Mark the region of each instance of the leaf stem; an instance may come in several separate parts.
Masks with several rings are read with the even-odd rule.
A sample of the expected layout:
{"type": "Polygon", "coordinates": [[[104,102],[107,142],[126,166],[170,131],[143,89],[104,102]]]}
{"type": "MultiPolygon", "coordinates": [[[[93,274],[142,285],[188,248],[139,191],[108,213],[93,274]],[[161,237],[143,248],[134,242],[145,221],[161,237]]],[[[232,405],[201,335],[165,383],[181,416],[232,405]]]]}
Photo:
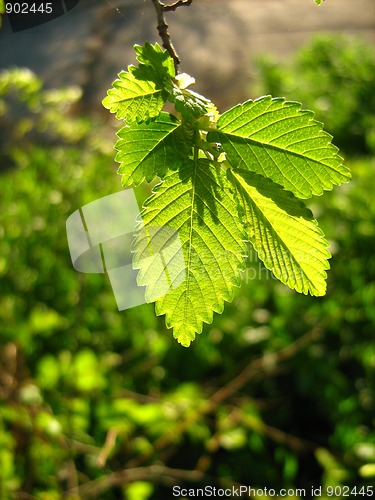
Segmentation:
{"type": "Polygon", "coordinates": [[[205,135],[204,138],[201,136],[202,132],[200,134],[199,131],[196,140],[196,147],[203,151],[207,158],[213,161],[218,161],[221,154],[220,148],[220,144],[218,143],[210,143],[205,140],[205,135]]]}

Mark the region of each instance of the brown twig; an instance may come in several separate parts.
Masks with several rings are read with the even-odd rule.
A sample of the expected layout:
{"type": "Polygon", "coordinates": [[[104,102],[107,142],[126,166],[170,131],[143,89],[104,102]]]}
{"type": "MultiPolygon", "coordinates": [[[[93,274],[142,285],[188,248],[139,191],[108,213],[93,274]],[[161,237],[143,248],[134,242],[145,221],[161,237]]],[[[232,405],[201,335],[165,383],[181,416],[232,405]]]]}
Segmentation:
{"type": "Polygon", "coordinates": [[[170,35],[168,31],[168,25],[166,22],[164,14],[167,12],[171,12],[182,6],[187,6],[191,4],[193,0],[179,0],[170,5],[165,5],[159,0],[151,0],[154,6],[156,13],[158,26],[157,24],[158,33],[161,38],[163,43],[163,47],[168,51],[174,62],[176,72],[177,74],[177,68],[180,63],[180,59],[172,43],[170,35]]]}
{"type": "MultiPolygon", "coordinates": [[[[262,372],[271,373],[282,363],[290,359],[307,346],[320,338],[323,332],[321,326],[317,325],[316,327],[289,345],[274,353],[269,353],[253,360],[235,377],[222,387],[212,394],[208,401],[199,408],[194,410],[175,426],[155,441],[153,445],[153,453],[161,451],[174,442],[175,438],[183,433],[195,422],[204,416],[214,412],[221,402],[228,400],[232,396],[254,377],[262,372]]],[[[151,452],[147,451],[130,461],[128,465],[132,467],[138,467],[151,457],[151,452]]]]}
{"type": "MultiPolygon", "coordinates": [[[[214,412],[220,404],[226,401],[244,387],[251,379],[264,372],[268,374],[273,373],[281,364],[290,359],[309,345],[319,339],[323,333],[321,325],[317,326],[291,344],[274,353],[269,353],[253,360],[235,377],[222,387],[212,394],[208,401],[204,405],[192,412],[172,429],[154,442],[153,450],[145,452],[129,462],[126,469],[93,480],[74,488],[70,489],[70,493],[78,494],[80,498],[85,499],[97,498],[101,494],[114,487],[130,483],[134,481],[149,481],[170,486],[180,481],[195,482],[206,482],[213,479],[205,474],[210,462],[210,454],[204,455],[194,470],[175,469],[162,465],[141,466],[146,460],[151,458],[154,453],[161,452],[172,445],[176,436],[186,431],[192,423],[209,414],[214,412]]],[[[316,448],[316,444],[302,439],[270,426],[263,424],[258,431],[277,442],[287,445],[298,453],[312,450],[316,448]]],[[[250,428],[254,428],[254,423],[249,421],[235,407],[230,417],[250,428]]],[[[215,443],[211,452],[217,451],[218,443],[215,443]]],[[[212,436],[214,441],[217,436],[212,436]]]]}
{"type": "Polygon", "coordinates": [[[175,469],[162,465],[152,465],[150,466],[127,469],[107,475],[84,484],[75,489],[68,491],[72,494],[78,494],[80,498],[85,499],[97,498],[105,492],[114,487],[130,483],[136,481],[148,481],[161,484],[165,484],[167,486],[171,486],[181,481],[196,482],[201,482],[208,479],[206,475],[199,471],[195,471],[179,469],[175,469]]]}
{"type": "Polygon", "coordinates": [[[98,498],[104,493],[112,488],[128,484],[137,481],[146,481],[171,487],[179,483],[187,483],[185,482],[196,483],[217,484],[225,488],[237,488],[242,485],[234,481],[211,476],[202,471],[171,468],[163,465],[150,465],[150,466],[127,469],[109,474],[103,477],[97,478],[69,491],[69,494],[76,495],[82,500],[88,500],[92,498],[98,498]]]}
{"type": "Polygon", "coordinates": [[[227,399],[234,394],[248,382],[254,376],[261,371],[271,372],[283,362],[291,358],[312,342],[317,340],[322,334],[322,328],[318,325],[310,331],[285,347],[276,352],[271,353],[267,353],[249,363],[239,374],[218,390],[211,396],[210,401],[211,405],[216,408],[218,404],[227,399]]]}
{"type": "Polygon", "coordinates": [[[98,467],[103,468],[105,467],[108,458],[111,452],[112,452],[116,445],[116,441],[118,433],[118,429],[110,429],[107,434],[107,435],[103,448],[101,449],[99,454],[97,458],[97,463],[98,467]]]}
{"type": "Polygon", "coordinates": [[[192,2],[194,0],[179,0],[174,3],[170,5],[165,5],[163,9],[165,11],[163,12],[168,12],[175,11],[178,7],[185,6],[189,6],[192,2]]]}

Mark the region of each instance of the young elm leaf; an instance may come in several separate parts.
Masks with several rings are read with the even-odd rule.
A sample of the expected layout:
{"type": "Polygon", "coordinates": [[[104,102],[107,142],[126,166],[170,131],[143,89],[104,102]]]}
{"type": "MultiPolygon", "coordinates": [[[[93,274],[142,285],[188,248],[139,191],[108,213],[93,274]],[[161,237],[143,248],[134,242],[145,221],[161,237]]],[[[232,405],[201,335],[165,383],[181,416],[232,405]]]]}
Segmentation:
{"type": "Polygon", "coordinates": [[[163,177],[168,169],[176,169],[184,162],[191,152],[193,144],[193,134],[188,131],[186,125],[170,114],[163,112],[154,120],[147,123],[134,123],[121,128],[117,135],[119,139],[115,145],[117,152],[115,160],[121,164],[117,172],[122,175],[122,186],[138,185],[145,180],[150,183],[156,176],[163,177]]]}
{"type": "Polygon", "coordinates": [[[113,82],[113,87],[107,91],[107,95],[102,102],[104,107],[108,109],[111,113],[115,113],[117,119],[125,119],[127,123],[131,123],[135,121],[140,122],[157,117],[161,111],[168,96],[167,92],[160,87],[153,81],[139,79],[134,75],[132,67],[129,67],[129,72],[123,71],[118,74],[119,78],[113,82]]]}
{"type": "Polygon", "coordinates": [[[326,271],[330,267],[327,259],[331,256],[327,249],[328,245],[311,212],[300,200],[277,184],[270,180],[247,170],[228,170],[228,177],[235,188],[236,198],[239,202],[240,216],[247,234],[247,238],[251,242],[267,268],[271,270],[278,279],[291,288],[301,293],[319,296],[324,295],[326,291],[326,271]]]}
{"type": "Polygon", "coordinates": [[[232,300],[235,287],[240,285],[240,271],[244,266],[243,258],[246,251],[245,235],[238,216],[237,205],[231,194],[224,170],[217,170],[207,159],[188,160],[177,172],[168,172],[163,182],[157,186],[154,193],[145,203],[137,229],[137,235],[134,245],[133,267],[140,270],[138,276],[138,285],[146,285],[146,301],[156,301],[156,314],[166,314],[166,324],[168,328],[173,328],[174,336],[183,346],[188,346],[197,333],[201,333],[204,322],[211,324],[214,312],[222,313],[225,301],[232,300]],[[160,231],[152,232],[152,227],[162,230],[166,227],[178,232],[183,258],[177,259],[178,250],[171,255],[169,250],[170,238],[166,238],[164,243],[160,243],[160,231]],[[169,290],[165,293],[166,275],[170,281],[169,290]],[[159,289],[164,291],[161,297],[156,295],[159,289]],[[166,262],[160,272],[160,261],[166,262]],[[153,253],[152,248],[156,246],[158,251],[153,253]]]}
{"type": "Polygon", "coordinates": [[[217,131],[209,132],[207,139],[210,142],[219,142],[233,167],[255,172],[271,179],[299,197],[304,198],[322,194],[324,190],[331,190],[333,186],[350,180],[350,172],[343,164],[337,148],[331,144],[332,137],[322,129],[322,124],[314,120],[312,112],[301,110],[301,103],[289,102],[283,99],[266,96],[253,101],[251,100],[236,106],[221,115],[217,123],[217,131]]]}

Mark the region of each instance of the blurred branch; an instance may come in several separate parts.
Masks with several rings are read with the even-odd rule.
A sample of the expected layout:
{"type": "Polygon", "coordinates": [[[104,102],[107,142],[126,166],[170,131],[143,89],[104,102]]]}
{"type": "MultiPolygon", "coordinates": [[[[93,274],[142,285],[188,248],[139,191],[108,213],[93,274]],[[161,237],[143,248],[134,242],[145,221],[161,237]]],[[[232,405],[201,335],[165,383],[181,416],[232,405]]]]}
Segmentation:
{"type": "MultiPolygon", "coordinates": [[[[287,446],[295,452],[300,454],[315,450],[320,446],[310,441],[305,440],[274,427],[248,417],[241,409],[235,406],[227,417],[233,427],[238,427],[238,424],[241,424],[247,428],[257,433],[269,438],[275,442],[287,446]]],[[[213,460],[214,454],[218,452],[221,446],[221,431],[217,430],[211,437],[206,447],[207,451],[200,457],[196,465],[195,470],[203,472],[207,471],[213,460]]]]}
{"type": "Polygon", "coordinates": [[[221,388],[216,391],[210,398],[210,404],[214,409],[221,402],[227,399],[235,393],[247,383],[252,378],[260,372],[272,372],[277,368],[279,364],[291,358],[312,342],[318,340],[322,334],[322,330],[320,326],[317,326],[291,344],[273,353],[266,353],[261,357],[254,360],[242,370],[242,372],[221,388]]]}
{"type": "Polygon", "coordinates": [[[213,460],[214,454],[218,452],[220,448],[221,444],[220,437],[220,432],[218,431],[214,434],[213,434],[207,443],[206,447],[206,451],[200,457],[194,469],[203,472],[207,471],[211,465],[213,460]]]}
{"type": "Polygon", "coordinates": [[[147,395],[142,394],[132,391],[128,389],[122,389],[121,392],[121,396],[128,399],[133,399],[133,400],[143,404],[154,403],[160,403],[161,401],[160,397],[158,397],[147,395]]]}
{"type": "Polygon", "coordinates": [[[279,364],[286,361],[294,356],[308,345],[317,340],[322,336],[322,327],[318,325],[291,344],[274,353],[267,353],[260,357],[250,362],[239,374],[222,387],[216,391],[202,407],[193,412],[168,432],[155,441],[152,452],[150,451],[140,455],[135,459],[131,461],[129,465],[134,466],[138,466],[145,462],[154,452],[159,452],[168,446],[179,436],[183,433],[195,422],[204,416],[209,414],[216,410],[220,403],[226,400],[232,396],[254,377],[262,372],[269,373],[278,368],[279,364]]]}
{"type": "Polygon", "coordinates": [[[11,397],[17,387],[18,383],[16,375],[18,362],[17,361],[18,350],[15,343],[8,343],[3,347],[3,351],[0,356],[0,399],[5,400],[11,397]]]}
{"type": "Polygon", "coordinates": [[[157,24],[158,33],[161,38],[163,43],[163,47],[168,51],[174,62],[176,72],[177,74],[177,68],[180,63],[179,57],[172,43],[170,35],[168,31],[168,25],[166,22],[164,14],[167,12],[171,12],[182,6],[187,6],[191,4],[193,0],[179,0],[170,5],[165,5],[159,0],[151,0],[154,6],[156,12],[158,25],[157,24]]]}
{"type": "Polygon", "coordinates": [[[249,418],[238,408],[234,408],[230,416],[233,423],[240,423],[244,425],[248,428],[257,432],[267,437],[280,444],[285,445],[294,451],[299,454],[315,450],[320,446],[312,442],[305,440],[274,427],[264,423],[254,422],[254,420],[249,418]]]}
{"type": "Polygon", "coordinates": [[[136,481],[150,481],[168,485],[169,486],[175,485],[177,481],[199,482],[210,479],[205,474],[199,471],[195,471],[170,468],[162,465],[150,465],[152,466],[127,469],[97,479],[89,482],[69,492],[72,495],[76,494],[83,499],[98,498],[100,494],[114,487],[136,481]]]}
{"type": "MultiPolygon", "coordinates": [[[[248,382],[254,377],[262,372],[271,373],[279,368],[280,364],[291,358],[310,344],[320,338],[323,332],[321,326],[316,326],[312,330],[289,345],[274,353],[267,353],[261,357],[253,360],[236,376],[225,385],[214,392],[205,404],[193,411],[170,431],[154,442],[152,449],[138,456],[127,464],[127,468],[104,476],[69,489],[69,493],[83,499],[96,498],[112,488],[137,481],[146,481],[173,486],[179,481],[192,482],[207,482],[214,483],[216,479],[208,476],[205,472],[209,466],[213,455],[217,452],[220,446],[219,432],[213,435],[209,452],[202,456],[194,470],[174,469],[164,465],[152,465],[141,467],[142,463],[159,453],[158,457],[160,462],[160,453],[171,447],[175,440],[176,436],[181,436],[193,423],[215,411],[220,404],[235,394],[248,382]]],[[[288,446],[298,452],[315,449],[316,445],[289,434],[276,428],[264,424],[258,431],[271,439],[288,446]]],[[[104,465],[116,442],[116,432],[109,431],[106,442],[98,457],[98,463],[104,465]]],[[[234,407],[230,415],[236,421],[252,429],[254,424],[242,414],[239,408],[234,407]]]]}
{"type": "Polygon", "coordinates": [[[97,498],[102,494],[112,488],[138,481],[147,481],[172,487],[181,482],[217,484],[227,488],[242,486],[234,481],[209,476],[202,471],[196,470],[175,469],[162,465],[151,465],[151,466],[127,469],[120,472],[113,473],[86,483],[75,489],[68,492],[72,496],[76,495],[83,500],[88,500],[92,498],[97,498]]]}
{"type": "Polygon", "coordinates": [[[116,445],[116,439],[118,434],[118,430],[116,429],[110,429],[107,434],[106,439],[104,445],[99,454],[97,458],[97,465],[102,469],[105,465],[109,456],[115,447],[116,445]]]}

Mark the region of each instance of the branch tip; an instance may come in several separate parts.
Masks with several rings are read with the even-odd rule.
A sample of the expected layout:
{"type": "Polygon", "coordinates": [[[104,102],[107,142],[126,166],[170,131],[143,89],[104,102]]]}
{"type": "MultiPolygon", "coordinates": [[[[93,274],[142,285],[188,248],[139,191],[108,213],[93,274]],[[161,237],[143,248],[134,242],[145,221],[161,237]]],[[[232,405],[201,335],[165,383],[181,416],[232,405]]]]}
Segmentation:
{"type": "Polygon", "coordinates": [[[163,5],[163,11],[166,12],[170,12],[175,11],[178,7],[185,6],[190,6],[193,0],[177,0],[177,1],[170,5],[163,5]]]}

